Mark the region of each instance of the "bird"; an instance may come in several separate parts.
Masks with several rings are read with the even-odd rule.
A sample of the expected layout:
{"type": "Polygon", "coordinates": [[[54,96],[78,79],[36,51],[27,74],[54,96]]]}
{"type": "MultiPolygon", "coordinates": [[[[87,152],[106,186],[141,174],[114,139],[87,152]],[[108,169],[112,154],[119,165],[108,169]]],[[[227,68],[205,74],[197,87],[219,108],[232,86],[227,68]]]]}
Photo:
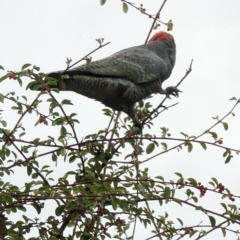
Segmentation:
{"type": "Polygon", "coordinates": [[[138,102],[156,93],[165,94],[168,98],[171,95],[177,97],[179,92],[182,92],[177,88],[172,86],[165,89],[162,88],[162,83],[170,77],[176,61],[176,45],[173,36],[167,32],[161,31],[154,34],[150,39],[146,45],[135,46],[121,50],[113,54],[108,57],[69,69],[60,71],[49,72],[47,76],[57,80],[57,88],[61,91],[72,91],[90,98],[101,102],[106,106],[118,111],[126,113],[132,120],[135,126],[142,132],[143,124],[137,119],[134,106],[138,102]],[[60,77],[63,72],[68,77],[60,77]]]}

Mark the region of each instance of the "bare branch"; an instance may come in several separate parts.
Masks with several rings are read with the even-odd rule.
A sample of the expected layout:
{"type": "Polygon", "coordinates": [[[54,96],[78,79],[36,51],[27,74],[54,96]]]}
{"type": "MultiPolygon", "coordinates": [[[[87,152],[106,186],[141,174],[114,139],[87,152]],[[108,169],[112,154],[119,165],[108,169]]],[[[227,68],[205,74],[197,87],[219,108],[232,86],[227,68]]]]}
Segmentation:
{"type": "MultiPolygon", "coordinates": [[[[156,22],[157,21],[157,17],[156,18],[155,17],[151,26],[146,39],[144,44],[147,44],[149,38],[156,22]]],[[[156,16],[161,16],[160,15],[160,13],[164,6],[167,1],[168,0],[164,0],[157,13],[156,16]]]]}
{"type": "MultiPolygon", "coordinates": [[[[142,124],[144,125],[147,121],[147,120],[151,120],[155,118],[159,115],[159,113],[157,114],[152,118],[151,116],[155,114],[161,107],[162,107],[166,108],[163,105],[163,104],[167,99],[167,97],[165,97],[162,101],[157,107],[157,108],[153,110],[153,111],[149,113],[147,117],[143,120],[142,124]]],[[[175,87],[178,87],[187,77],[191,72],[192,70],[192,65],[193,61],[192,59],[189,67],[186,71],[185,75],[182,78],[177,84],[175,87]]]]}

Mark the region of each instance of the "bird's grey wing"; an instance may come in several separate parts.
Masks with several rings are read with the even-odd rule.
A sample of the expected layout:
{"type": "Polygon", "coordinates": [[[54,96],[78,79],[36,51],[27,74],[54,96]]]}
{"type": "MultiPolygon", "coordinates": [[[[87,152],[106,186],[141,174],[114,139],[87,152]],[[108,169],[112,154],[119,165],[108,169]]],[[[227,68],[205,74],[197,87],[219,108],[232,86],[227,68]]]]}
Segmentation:
{"type": "Polygon", "coordinates": [[[87,64],[74,68],[68,70],[67,73],[78,74],[86,73],[108,77],[112,77],[123,78],[138,84],[155,80],[160,79],[162,71],[165,65],[164,61],[154,53],[145,48],[143,46],[139,47],[136,47],[125,49],[114,54],[106,58],[87,64]]]}

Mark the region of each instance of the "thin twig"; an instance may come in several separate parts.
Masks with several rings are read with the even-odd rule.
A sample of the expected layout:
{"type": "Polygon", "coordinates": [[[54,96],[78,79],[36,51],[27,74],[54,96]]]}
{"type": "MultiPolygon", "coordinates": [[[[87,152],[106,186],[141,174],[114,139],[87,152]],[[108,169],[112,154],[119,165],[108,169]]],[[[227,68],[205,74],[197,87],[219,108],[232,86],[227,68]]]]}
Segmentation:
{"type": "Polygon", "coordinates": [[[218,145],[215,143],[213,143],[205,141],[201,141],[195,140],[199,138],[210,131],[213,128],[221,122],[228,116],[231,114],[238,104],[240,102],[237,102],[229,112],[223,117],[205,131],[197,136],[193,139],[184,139],[186,140],[184,142],[177,145],[171,148],[165,150],[147,159],[142,161],[141,163],[147,162],[148,161],[158,156],[163,154],[164,153],[168,152],[181,146],[184,145],[185,142],[187,140],[191,142],[205,143],[211,145],[216,146],[220,148],[228,149],[237,152],[239,152],[239,150],[226,147],[219,145],[218,145]]]}
{"type": "MultiPolygon", "coordinates": [[[[239,149],[236,149],[217,144],[216,142],[212,142],[197,140],[199,138],[210,131],[210,130],[218,124],[223,120],[229,115],[230,115],[238,103],[236,103],[229,113],[219,120],[218,122],[214,124],[207,130],[203,133],[194,138],[187,139],[179,138],[157,137],[141,137],[137,136],[129,137],[125,137],[108,139],[104,139],[88,140],[89,141],[79,143],[80,147],[90,143],[99,142],[105,142],[114,141],[118,143],[119,141],[124,140],[150,140],[148,141],[156,140],[175,141],[179,141],[183,142],[171,148],[165,150],[141,162],[142,163],[146,162],[158,156],[175,149],[183,145],[186,141],[198,143],[203,143],[224,149],[227,149],[234,152],[239,152],[239,149]]],[[[57,146],[49,145],[39,145],[41,146],[58,147],[58,149],[51,150],[51,151],[36,155],[37,156],[32,156],[27,159],[27,161],[38,158],[51,154],[58,151],[62,149],[77,150],[75,149],[71,149],[72,147],[77,146],[79,145],[77,144],[71,144],[71,145],[64,147],[66,146],[62,146],[56,145],[57,146]]],[[[10,169],[15,166],[23,164],[25,161],[21,161],[23,162],[15,163],[7,167],[7,169],[10,169]]],[[[12,139],[12,141],[22,142],[26,142],[25,141],[17,139],[12,139]]],[[[116,150],[118,150],[120,146],[118,146],[116,150]]],[[[29,142],[29,143],[34,144],[34,143],[29,142]]]]}
{"type": "MultiPolygon", "coordinates": [[[[181,236],[177,239],[175,240],[180,240],[183,236],[188,234],[190,233],[186,230],[197,228],[212,228],[212,225],[195,225],[193,226],[184,227],[180,228],[176,228],[175,231],[184,231],[184,234],[180,235],[181,236]]],[[[150,240],[158,236],[158,234],[156,234],[152,236],[144,240],[150,240]]],[[[225,223],[229,221],[227,220],[219,224],[217,228],[218,228],[225,223]]],[[[163,234],[170,230],[168,229],[167,229],[160,233],[161,234],[163,234]]],[[[224,228],[227,230],[232,232],[236,232],[230,229],[224,228]]],[[[214,230],[216,229],[214,226],[214,230]]],[[[205,234],[204,236],[206,236],[205,234]]]]}
{"type": "Polygon", "coordinates": [[[74,63],[74,64],[67,66],[67,67],[60,75],[60,76],[62,75],[68,70],[77,64],[84,60],[90,55],[100,49],[104,47],[109,44],[111,43],[109,42],[108,42],[104,44],[100,44],[99,47],[98,47],[89,53],[87,54],[79,60],[74,63]]]}
{"type": "MultiPolygon", "coordinates": [[[[161,234],[159,230],[159,227],[157,226],[154,218],[152,218],[152,220],[155,230],[157,233],[155,236],[159,238],[161,240],[162,240],[162,238],[161,234]]],[[[149,212],[150,215],[151,213],[150,214],[151,210],[147,200],[145,202],[148,210],[149,212]]]]}
{"type": "MultiPolygon", "coordinates": [[[[230,217],[226,217],[228,216],[221,214],[223,213],[218,213],[208,209],[204,208],[202,208],[202,212],[207,213],[209,213],[225,219],[229,221],[233,221],[232,220],[230,217]]],[[[174,201],[180,202],[184,204],[188,205],[194,208],[195,209],[199,206],[197,205],[184,200],[177,198],[170,197],[169,199],[172,200],[176,200],[174,201]]],[[[154,201],[165,200],[165,198],[157,197],[153,197],[147,201],[154,201]]],[[[144,199],[139,199],[133,201],[135,202],[144,202],[146,201],[145,197],[144,199]]],[[[239,225],[240,225],[240,221],[236,220],[234,220],[235,223],[239,225]]]]}
{"type": "MultiPolygon", "coordinates": [[[[153,22],[151,26],[146,39],[144,45],[146,45],[150,36],[151,33],[157,20],[157,18],[154,18],[153,22]]],[[[156,16],[160,16],[160,13],[164,6],[167,1],[168,0],[164,0],[157,13],[156,16]]]]}
{"type": "MultiPolygon", "coordinates": [[[[10,138],[16,129],[23,118],[26,114],[32,107],[34,104],[38,99],[41,95],[41,93],[39,93],[32,103],[32,104],[28,106],[24,112],[22,114],[12,130],[9,134],[8,137],[9,135],[9,139],[10,138]]],[[[5,147],[8,142],[8,140],[6,141],[5,142],[2,148],[6,148],[5,147]]]]}
{"type": "MultiPolygon", "coordinates": [[[[28,109],[29,110],[27,111],[32,110],[35,112],[37,112],[35,113],[44,117],[44,118],[50,120],[51,122],[55,121],[48,116],[45,116],[47,115],[41,113],[36,109],[32,106],[31,109],[28,109]]],[[[29,107],[29,105],[25,103],[18,101],[14,99],[10,98],[6,95],[3,97],[10,101],[13,101],[14,103],[18,103],[25,106],[27,108],[29,107]]]]}
{"type": "MultiPolygon", "coordinates": [[[[157,108],[153,110],[153,111],[148,114],[148,115],[142,122],[143,126],[147,121],[148,119],[152,120],[153,118],[150,117],[157,112],[159,108],[163,107],[163,103],[167,100],[167,97],[165,97],[162,101],[157,107],[157,108]]],[[[175,87],[177,87],[185,80],[187,76],[191,73],[192,69],[193,60],[191,60],[189,67],[186,71],[185,75],[180,80],[175,87]]],[[[154,118],[159,115],[157,114],[154,118]]]]}
{"type": "MultiPolygon", "coordinates": [[[[25,160],[26,162],[27,160],[27,158],[23,153],[18,147],[12,140],[12,138],[11,140],[9,136],[4,130],[3,132],[5,136],[16,149],[25,160]]],[[[42,179],[46,185],[50,186],[50,185],[46,179],[41,173],[42,172],[37,171],[39,170],[35,168],[36,167],[31,166],[42,179]]]]}
{"type": "Polygon", "coordinates": [[[198,240],[204,237],[210,233],[218,228],[219,228],[226,223],[230,222],[228,221],[230,220],[226,220],[221,223],[213,227],[208,231],[203,234],[202,234],[198,237],[194,240],[198,240]]]}
{"type": "Polygon", "coordinates": [[[142,8],[142,6],[138,7],[136,7],[134,3],[131,3],[125,0],[120,0],[123,2],[127,3],[127,4],[141,12],[143,14],[149,17],[149,18],[156,18],[156,22],[158,22],[166,25],[167,24],[161,21],[157,18],[157,15],[154,17],[154,15],[152,15],[146,12],[145,9],[142,8]]]}

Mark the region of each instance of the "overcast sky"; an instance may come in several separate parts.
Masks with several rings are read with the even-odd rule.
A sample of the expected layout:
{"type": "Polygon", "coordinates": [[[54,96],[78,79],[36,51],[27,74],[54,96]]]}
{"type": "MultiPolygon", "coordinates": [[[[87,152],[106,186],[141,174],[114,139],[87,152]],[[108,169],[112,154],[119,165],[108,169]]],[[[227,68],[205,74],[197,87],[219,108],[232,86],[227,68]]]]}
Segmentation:
{"type": "MultiPolygon", "coordinates": [[[[160,115],[154,122],[154,127],[150,132],[160,136],[160,127],[168,127],[173,137],[182,137],[179,132],[184,132],[190,135],[197,135],[201,133],[214,123],[213,116],[222,116],[228,112],[233,104],[229,99],[234,96],[240,99],[240,15],[240,0],[227,0],[184,0],[178,1],[168,0],[160,16],[162,22],[167,22],[172,19],[174,26],[172,33],[175,39],[177,47],[177,58],[175,67],[170,78],[164,83],[164,87],[175,85],[182,78],[192,59],[194,60],[192,72],[180,87],[183,92],[178,99],[167,100],[166,105],[179,104],[160,115]]],[[[97,47],[96,38],[103,38],[112,43],[92,55],[93,61],[105,57],[119,50],[132,46],[143,44],[152,23],[151,19],[130,7],[128,13],[124,14],[122,10],[122,2],[109,0],[101,7],[98,0],[58,1],[34,0],[30,1],[24,0],[18,1],[6,0],[0,2],[0,64],[7,70],[19,71],[24,63],[31,63],[40,67],[42,72],[65,69],[65,58],[69,57],[76,61],[97,47]]],[[[175,179],[174,172],[182,172],[186,178],[194,177],[206,185],[212,176],[222,181],[234,194],[240,195],[240,183],[239,179],[240,157],[236,156],[228,165],[224,164],[223,151],[213,147],[208,147],[209,151],[204,151],[200,146],[196,146],[190,155],[185,148],[179,153],[175,151],[154,159],[145,165],[149,167],[152,176],[163,175],[166,180],[175,179]]],[[[57,95],[58,99],[70,98],[75,105],[70,108],[70,112],[78,112],[81,124],[79,128],[79,138],[105,127],[110,119],[102,115],[102,104],[76,94],[62,93],[57,95]]],[[[240,149],[240,112],[239,107],[235,110],[236,116],[228,119],[230,126],[228,132],[224,131],[222,126],[217,127],[223,137],[224,145],[240,149]]],[[[15,91],[20,95],[24,95],[33,100],[37,93],[18,87],[18,83],[11,81],[1,83],[0,93],[5,94],[10,91],[15,91]]],[[[162,1],[152,0],[133,0],[138,5],[142,2],[147,12],[153,14],[157,12],[162,1]]],[[[10,128],[15,125],[17,117],[13,117],[11,110],[7,109],[8,123],[10,128]]],[[[219,198],[212,202],[210,197],[202,200],[210,209],[219,203],[219,198]]],[[[55,134],[40,132],[33,126],[35,122],[28,127],[33,130],[35,134],[45,136],[55,134]]],[[[152,100],[153,106],[157,106],[164,96],[156,95],[152,100]]],[[[197,224],[203,218],[194,218],[190,214],[191,218],[186,217],[187,222],[197,224]]],[[[209,236],[205,239],[223,239],[222,234],[218,232],[209,236]]],[[[148,231],[138,229],[140,236],[150,236],[148,231]]],[[[173,204],[169,209],[159,209],[159,215],[168,210],[174,212],[173,204]]],[[[188,216],[187,206],[178,213],[188,216]]],[[[162,25],[157,31],[162,30],[166,31],[166,26],[162,25]]],[[[65,169],[58,169],[59,173],[64,173],[65,169]]],[[[229,234],[227,239],[232,239],[233,235],[229,234]]],[[[0,71],[0,75],[4,75],[6,71],[0,71]]]]}

